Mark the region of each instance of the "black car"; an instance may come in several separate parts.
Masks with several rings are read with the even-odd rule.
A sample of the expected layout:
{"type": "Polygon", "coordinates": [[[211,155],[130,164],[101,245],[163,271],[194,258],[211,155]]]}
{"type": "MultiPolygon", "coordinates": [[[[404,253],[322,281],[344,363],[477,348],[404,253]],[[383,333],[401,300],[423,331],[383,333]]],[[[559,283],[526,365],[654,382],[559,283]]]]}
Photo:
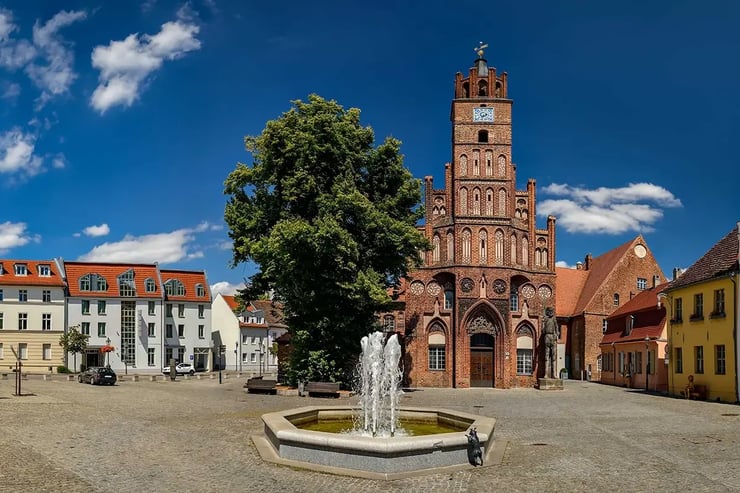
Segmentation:
{"type": "Polygon", "coordinates": [[[107,367],[90,367],[84,372],[78,375],[78,383],[88,383],[92,385],[113,385],[117,382],[117,377],[114,371],[107,367]]]}

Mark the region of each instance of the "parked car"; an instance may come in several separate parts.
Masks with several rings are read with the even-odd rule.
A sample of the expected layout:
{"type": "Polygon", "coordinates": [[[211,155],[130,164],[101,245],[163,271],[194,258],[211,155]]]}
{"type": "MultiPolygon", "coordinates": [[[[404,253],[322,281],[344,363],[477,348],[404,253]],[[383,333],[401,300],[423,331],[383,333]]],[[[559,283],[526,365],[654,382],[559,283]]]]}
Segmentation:
{"type": "MultiPolygon", "coordinates": [[[[183,375],[187,374],[192,375],[195,373],[195,369],[192,364],[186,363],[180,363],[175,366],[176,375],[183,375]]],[[[170,366],[164,366],[161,373],[168,375],[170,374],[170,366]]]]}
{"type": "Polygon", "coordinates": [[[79,374],[77,378],[79,383],[88,383],[92,385],[113,385],[117,382],[117,377],[114,371],[107,367],[88,367],[83,373],[79,374]]]}

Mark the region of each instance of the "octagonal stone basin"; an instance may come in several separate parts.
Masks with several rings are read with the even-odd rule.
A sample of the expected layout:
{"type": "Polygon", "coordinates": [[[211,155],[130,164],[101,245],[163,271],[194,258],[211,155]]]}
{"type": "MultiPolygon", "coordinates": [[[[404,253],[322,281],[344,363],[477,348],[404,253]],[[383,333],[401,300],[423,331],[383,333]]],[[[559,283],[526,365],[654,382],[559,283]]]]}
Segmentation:
{"type": "Polygon", "coordinates": [[[376,479],[393,479],[427,473],[436,473],[470,467],[466,431],[473,427],[477,429],[485,466],[493,445],[493,434],[496,419],[461,412],[435,408],[400,408],[399,413],[401,420],[429,420],[453,425],[465,431],[418,436],[383,438],[349,435],[299,429],[296,424],[318,420],[348,418],[357,414],[359,409],[348,406],[308,406],[263,415],[264,435],[254,435],[252,439],[264,460],[290,466],[332,473],[376,479]]]}

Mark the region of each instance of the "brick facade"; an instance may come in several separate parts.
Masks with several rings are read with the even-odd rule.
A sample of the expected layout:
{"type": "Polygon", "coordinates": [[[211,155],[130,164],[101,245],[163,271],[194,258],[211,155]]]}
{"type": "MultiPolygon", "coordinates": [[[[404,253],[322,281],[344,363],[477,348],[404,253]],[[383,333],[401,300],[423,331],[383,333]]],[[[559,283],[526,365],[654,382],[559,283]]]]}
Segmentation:
{"type": "Polygon", "coordinates": [[[481,58],[476,60],[467,77],[457,73],[451,111],[453,162],[446,164],[444,189],[434,189],[432,177],[426,177],[424,202],[426,213],[423,231],[433,246],[433,251],[424,252],[423,267],[410,273],[398,295],[403,311],[397,313],[395,328],[403,337],[405,384],[413,386],[448,387],[498,387],[532,386],[544,371],[544,357],[540,342],[540,327],[545,308],[555,304],[555,218],[549,217],[543,230],[536,227],[536,183],[530,179],[524,190],[516,190],[516,169],[511,156],[512,120],[506,73],[499,75],[481,58]],[[522,359],[517,373],[517,350],[522,359]]]}

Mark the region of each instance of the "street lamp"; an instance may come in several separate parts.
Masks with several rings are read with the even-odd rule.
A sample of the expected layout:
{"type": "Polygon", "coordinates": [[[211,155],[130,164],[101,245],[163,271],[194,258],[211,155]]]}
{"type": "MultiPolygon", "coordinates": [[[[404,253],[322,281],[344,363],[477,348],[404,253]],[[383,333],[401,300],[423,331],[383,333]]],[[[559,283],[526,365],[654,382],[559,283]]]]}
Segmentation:
{"type": "Polygon", "coordinates": [[[646,363],[645,390],[647,393],[649,389],[648,384],[648,383],[650,368],[649,346],[650,340],[649,336],[645,336],[646,356],[646,363]]]}
{"type": "MultiPolygon", "coordinates": [[[[106,362],[106,366],[109,367],[110,367],[110,361],[109,363],[110,355],[110,347],[107,347],[106,356],[107,361],[106,362]]],[[[106,346],[110,346],[111,341],[110,337],[106,338],[106,346]]]]}

